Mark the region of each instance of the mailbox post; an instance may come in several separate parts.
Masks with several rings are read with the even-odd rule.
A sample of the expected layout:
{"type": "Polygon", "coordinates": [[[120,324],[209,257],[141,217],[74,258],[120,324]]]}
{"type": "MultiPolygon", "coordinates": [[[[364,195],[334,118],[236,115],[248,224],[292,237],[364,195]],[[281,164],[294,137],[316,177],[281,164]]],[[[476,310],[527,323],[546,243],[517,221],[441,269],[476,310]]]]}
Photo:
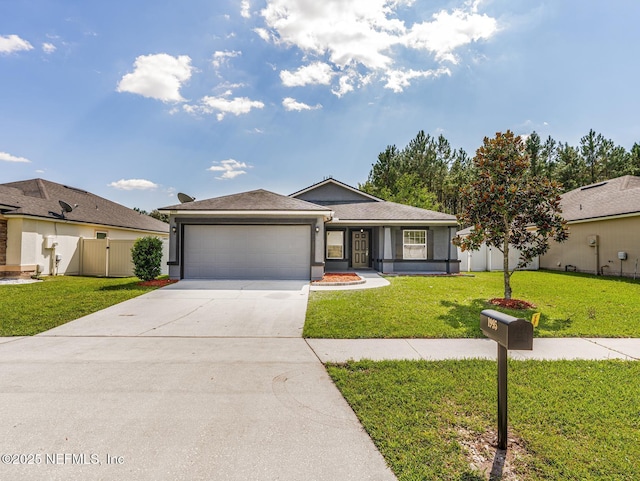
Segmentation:
{"type": "Polygon", "coordinates": [[[494,310],[488,309],[482,311],[480,317],[480,326],[483,333],[489,338],[497,342],[498,352],[498,448],[503,450],[507,448],[507,354],[508,349],[523,350],[533,350],[533,325],[524,319],[516,318],[494,310]]]}

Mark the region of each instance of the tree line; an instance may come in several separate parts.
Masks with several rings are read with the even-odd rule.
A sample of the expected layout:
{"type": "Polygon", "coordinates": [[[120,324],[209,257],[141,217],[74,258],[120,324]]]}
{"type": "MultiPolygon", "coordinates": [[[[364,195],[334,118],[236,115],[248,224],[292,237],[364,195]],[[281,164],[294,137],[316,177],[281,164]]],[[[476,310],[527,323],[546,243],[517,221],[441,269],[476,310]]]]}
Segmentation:
{"type": "MultiPolygon", "coordinates": [[[[433,137],[422,130],[404,148],[398,149],[395,145],[391,145],[378,155],[377,162],[373,164],[366,183],[358,185],[360,189],[383,199],[458,215],[467,203],[461,190],[477,178],[477,171],[472,158],[462,149],[454,149],[444,135],[433,137]]],[[[588,134],[581,138],[578,147],[557,141],[550,136],[544,142],[535,131],[524,139],[525,151],[529,158],[529,175],[534,179],[544,179],[559,183],[563,193],[579,187],[625,175],[640,175],[640,143],[635,143],[629,151],[591,129],[588,134]]]]}

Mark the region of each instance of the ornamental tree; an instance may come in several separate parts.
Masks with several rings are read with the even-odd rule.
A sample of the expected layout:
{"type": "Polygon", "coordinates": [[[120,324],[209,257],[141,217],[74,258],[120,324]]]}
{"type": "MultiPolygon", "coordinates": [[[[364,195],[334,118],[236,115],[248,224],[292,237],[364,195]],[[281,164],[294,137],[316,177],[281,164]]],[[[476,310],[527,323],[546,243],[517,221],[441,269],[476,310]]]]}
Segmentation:
{"type": "Polygon", "coordinates": [[[516,270],[524,267],[536,257],[548,251],[550,238],[560,243],[567,239],[568,233],[565,222],[561,215],[560,198],[560,185],[547,179],[531,175],[530,160],[523,141],[508,130],[505,134],[498,132],[493,140],[485,137],[483,144],[477,151],[473,161],[476,171],[476,179],[463,189],[463,196],[468,203],[457,217],[460,225],[472,226],[469,236],[456,236],[452,242],[463,250],[478,250],[483,242],[503,253],[504,299],[511,299],[512,293],[510,282],[511,276],[516,270]],[[512,247],[521,251],[518,263],[510,269],[509,262],[509,252],[512,247]]]}

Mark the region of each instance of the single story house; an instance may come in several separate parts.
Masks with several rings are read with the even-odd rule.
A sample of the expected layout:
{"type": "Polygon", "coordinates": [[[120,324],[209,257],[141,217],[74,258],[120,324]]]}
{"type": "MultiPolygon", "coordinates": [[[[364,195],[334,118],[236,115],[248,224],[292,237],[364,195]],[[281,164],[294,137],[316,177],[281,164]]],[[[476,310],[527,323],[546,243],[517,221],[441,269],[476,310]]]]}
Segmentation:
{"type": "MultiPolygon", "coordinates": [[[[116,241],[125,240],[131,241],[151,234],[167,240],[170,227],[165,223],[83,190],[41,179],[32,179],[0,184],[0,276],[4,277],[37,274],[53,275],[57,274],[74,275],[86,273],[86,267],[98,259],[98,275],[105,275],[108,270],[109,248],[114,261],[119,245],[116,241]],[[83,255],[84,240],[101,240],[92,251],[87,245],[83,255]],[[109,240],[114,243],[110,248],[109,240]],[[100,274],[104,268],[105,274],[100,274]]],[[[122,261],[118,271],[131,274],[130,242],[120,249],[122,261]]]]}
{"type": "Polygon", "coordinates": [[[640,177],[628,175],[582,187],[563,194],[561,203],[564,217],[569,227],[569,239],[563,243],[552,242],[549,251],[540,258],[540,269],[569,270],[596,274],[611,275],[634,276],[638,275],[638,260],[640,256],[640,177]]]}
{"type": "Polygon", "coordinates": [[[171,278],[266,279],[321,279],[325,271],[341,271],[351,269],[372,269],[386,273],[458,273],[459,267],[455,248],[451,243],[457,224],[455,216],[385,201],[331,178],[286,196],[264,190],[258,190],[203,200],[185,202],[159,209],[170,216],[169,274],[171,278]]]}

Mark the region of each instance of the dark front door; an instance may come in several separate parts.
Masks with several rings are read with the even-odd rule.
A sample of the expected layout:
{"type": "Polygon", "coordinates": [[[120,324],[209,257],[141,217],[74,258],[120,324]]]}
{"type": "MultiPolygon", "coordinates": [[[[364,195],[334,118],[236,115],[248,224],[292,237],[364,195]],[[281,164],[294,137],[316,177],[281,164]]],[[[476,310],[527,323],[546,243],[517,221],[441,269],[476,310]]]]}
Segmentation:
{"type": "Polygon", "coordinates": [[[352,268],[358,268],[369,267],[369,231],[352,231],[352,268]]]}

